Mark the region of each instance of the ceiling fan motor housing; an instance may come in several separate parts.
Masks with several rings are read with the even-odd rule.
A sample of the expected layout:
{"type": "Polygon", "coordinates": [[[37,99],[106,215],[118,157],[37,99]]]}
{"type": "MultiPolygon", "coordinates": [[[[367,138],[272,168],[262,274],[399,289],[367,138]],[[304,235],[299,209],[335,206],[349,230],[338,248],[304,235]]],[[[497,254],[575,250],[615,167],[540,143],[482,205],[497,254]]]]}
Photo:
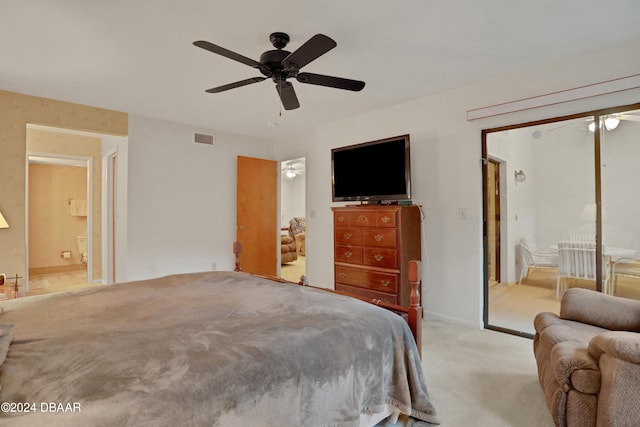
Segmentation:
{"type": "MultiPolygon", "coordinates": [[[[281,72],[285,69],[282,64],[282,60],[288,56],[289,56],[290,52],[283,50],[270,50],[261,54],[260,59],[260,63],[266,66],[267,70],[264,69],[264,67],[260,68],[261,73],[268,77],[277,74],[284,74],[281,72]],[[271,73],[268,73],[270,69],[271,73]]],[[[291,76],[287,73],[285,73],[287,77],[291,76]]]]}

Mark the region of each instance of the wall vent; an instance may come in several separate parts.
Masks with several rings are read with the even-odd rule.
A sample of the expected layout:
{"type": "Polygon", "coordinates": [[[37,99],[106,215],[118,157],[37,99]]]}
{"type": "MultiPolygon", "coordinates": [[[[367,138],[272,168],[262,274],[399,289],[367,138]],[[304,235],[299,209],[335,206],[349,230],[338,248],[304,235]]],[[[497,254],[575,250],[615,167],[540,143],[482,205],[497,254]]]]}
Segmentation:
{"type": "Polygon", "coordinates": [[[194,135],[194,142],[202,144],[213,145],[214,145],[214,136],[212,135],[205,134],[196,132],[194,135]]]}

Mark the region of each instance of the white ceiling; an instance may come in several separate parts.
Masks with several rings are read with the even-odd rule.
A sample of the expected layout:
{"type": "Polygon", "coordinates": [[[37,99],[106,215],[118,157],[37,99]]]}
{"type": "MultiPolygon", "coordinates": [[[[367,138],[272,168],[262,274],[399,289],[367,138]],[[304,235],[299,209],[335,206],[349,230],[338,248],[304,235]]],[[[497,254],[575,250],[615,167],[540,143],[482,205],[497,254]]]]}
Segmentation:
{"type": "Polygon", "coordinates": [[[424,0],[263,0],[3,0],[0,4],[0,89],[96,106],[218,130],[272,139],[281,138],[386,106],[575,55],[630,40],[640,40],[640,1],[636,0],[452,0],[446,1],[424,0]],[[293,82],[302,107],[296,110],[283,111],[271,80],[216,94],[204,93],[208,88],[261,75],[250,67],[192,46],[194,40],[206,40],[258,61],[261,53],[272,48],[267,36],[274,31],[287,32],[292,39],[286,50],[294,50],[313,35],[320,32],[333,38],[339,46],[305,67],[303,71],[362,80],[367,83],[363,92],[351,92],[293,82]]]}

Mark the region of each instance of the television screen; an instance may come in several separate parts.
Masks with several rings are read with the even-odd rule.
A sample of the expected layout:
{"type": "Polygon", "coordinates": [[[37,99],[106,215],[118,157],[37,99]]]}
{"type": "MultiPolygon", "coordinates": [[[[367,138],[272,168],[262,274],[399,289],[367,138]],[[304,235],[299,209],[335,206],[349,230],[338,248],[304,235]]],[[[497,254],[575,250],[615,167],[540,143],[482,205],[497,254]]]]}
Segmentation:
{"type": "Polygon", "coordinates": [[[410,199],[410,161],[409,134],[391,138],[332,149],[332,175],[333,201],[393,201],[410,199]]]}

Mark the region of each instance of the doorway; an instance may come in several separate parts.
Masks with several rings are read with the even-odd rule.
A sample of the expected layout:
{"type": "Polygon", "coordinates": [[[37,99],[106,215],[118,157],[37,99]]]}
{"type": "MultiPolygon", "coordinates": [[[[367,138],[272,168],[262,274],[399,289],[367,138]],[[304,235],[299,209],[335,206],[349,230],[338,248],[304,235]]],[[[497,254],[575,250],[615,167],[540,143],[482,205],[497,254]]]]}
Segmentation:
{"type": "Polygon", "coordinates": [[[69,290],[88,285],[92,272],[92,235],[93,214],[89,208],[92,198],[92,159],[88,157],[29,152],[28,157],[26,184],[27,193],[26,202],[27,224],[27,266],[26,295],[30,296],[69,290]]]}
{"type": "MultiPolygon", "coordinates": [[[[46,293],[58,292],[60,286],[105,284],[126,280],[126,228],[127,137],[72,130],[41,125],[27,124],[27,136],[26,140],[27,154],[26,192],[25,245],[27,249],[26,263],[27,269],[25,290],[29,291],[30,274],[37,265],[29,257],[30,248],[40,235],[30,231],[29,208],[29,162],[38,157],[42,163],[65,163],[70,167],[79,168],[78,161],[84,162],[86,179],[85,196],[59,194],[55,200],[61,207],[69,220],[72,203],[74,209],[78,206],[76,202],[86,206],[86,223],[85,232],[74,233],[67,241],[56,244],[54,249],[49,249],[50,262],[44,267],[53,265],[57,268],[71,268],[63,264],[77,265],[86,263],[85,277],[81,280],[77,277],[67,277],[57,286],[50,280],[46,293]],[[79,244],[84,242],[76,237],[86,235],[86,258],[83,259],[79,244]],[[63,267],[58,266],[62,260],[63,267]],[[70,251],[70,255],[62,254],[70,251]]],[[[62,193],[69,192],[66,188],[62,193]]],[[[78,215],[75,219],[83,218],[78,215]]]]}
{"type": "Polygon", "coordinates": [[[306,242],[306,181],[305,177],[306,167],[306,159],[303,157],[282,161],[280,165],[280,220],[281,242],[280,277],[293,282],[301,281],[301,276],[306,275],[306,261],[307,257],[306,242]]]}
{"type": "Polygon", "coordinates": [[[488,248],[487,267],[489,286],[493,286],[500,282],[500,256],[501,252],[500,247],[501,238],[500,231],[500,193],[500,163],[492,158],[488,160],[486,199],[487,211],[487,232],[488,248]]]}

